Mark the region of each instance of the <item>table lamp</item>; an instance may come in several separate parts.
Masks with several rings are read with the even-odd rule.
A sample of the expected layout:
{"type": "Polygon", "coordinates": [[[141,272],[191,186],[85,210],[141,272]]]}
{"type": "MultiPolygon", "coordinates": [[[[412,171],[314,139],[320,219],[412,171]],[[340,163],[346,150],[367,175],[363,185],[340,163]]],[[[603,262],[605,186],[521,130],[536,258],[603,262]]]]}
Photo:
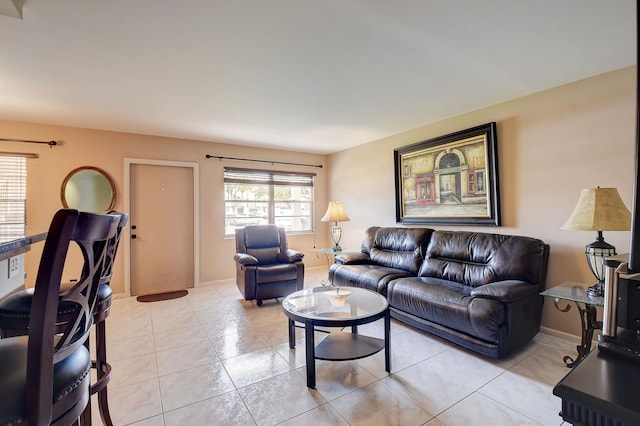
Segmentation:
{"type": "Polygon", "coordinates": [[[347,221],[351,220],[345,213],[341,202],[337,201],[330,201],[327,209],[325,214],[321,219],[321,221],[326,222],[334,222],[334,226],[332,226],[330,230],[332,239],[335,245],[333,248],[333,251],[341,251],[342,249],[339,245],[342,233],[342,229],[338,226],[338,222],[347,221]]]}
{"type": "Polygon", "coordinates": [[[603,231],[625,231],[630,229],[631,214],[622,201],[616,188],[599,188],[582,189],[578,202],[573,212],[561,229],[568,230],[597,231],[597,240],[586,246],[585,252],[588,264],[597,281],[594,285],[588,288],[587,293],[591,296],[602,296],[604,291],[605,267],[603,263],[603,259],[617,254],[614,246],[604,242],[603,231]]]}

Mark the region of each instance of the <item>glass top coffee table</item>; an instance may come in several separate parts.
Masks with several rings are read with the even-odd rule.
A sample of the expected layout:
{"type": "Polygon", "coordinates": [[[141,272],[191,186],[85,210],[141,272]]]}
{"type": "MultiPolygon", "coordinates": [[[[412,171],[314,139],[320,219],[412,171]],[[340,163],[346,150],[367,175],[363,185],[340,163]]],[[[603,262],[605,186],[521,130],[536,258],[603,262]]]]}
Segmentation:
{"type": "Polygon", "coordinates": [[[287,296],[282,303],[283,310],[289,321],[289,347],[295,349],[295,322],[304,323],[305,333],[307,387],[312,388],[316,387],[315,366],[315,359],[336,361],[359,359],[372,355],[383,349],[385,350],[385,370],[389,373],[391,369],[390,354],[390,317],[389,308],[386,298],[376,292],[356,287],[319,287],[297,291],[287,296]],[[384,339],[357,334],[357,326],[376,321],[384,317],[384,339]],[[333,331],[321,342],[316,347],[314,332],[316,327],[336,328],[351,327],[351,333],[342,331],[333,331]]]}

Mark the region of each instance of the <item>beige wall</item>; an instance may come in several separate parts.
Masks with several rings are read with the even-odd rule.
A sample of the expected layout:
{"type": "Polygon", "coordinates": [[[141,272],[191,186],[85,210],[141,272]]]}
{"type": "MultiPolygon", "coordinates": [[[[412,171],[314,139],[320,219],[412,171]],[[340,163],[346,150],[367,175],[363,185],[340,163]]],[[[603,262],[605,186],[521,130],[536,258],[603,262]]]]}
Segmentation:
{"type": "MultiPolygon", "coordinates": [[[[103,168],[115,179],[119,194],[123,193],[124,161],[125,157],[195,162],[200,163],[201,282],[233,277],[234,240],[223,237],[222,170],[224,165],[248,166],[252,164],[203,159],[208,154],[329,165],[316,170],[316,235],[290,235],[290,246],[306,252],[305,262],[309,267],[326,265],[311,249],[329,244],[327,223],[319,222],[329,199],[341,200],[352,221],[343,223],[343,248],[358,248],[365,228],[372,225],[395,226],[393,149],[399,147],[492,121],[497,121],[499,143],[498,150],[503,227],[455,228],[539,237],[551,246],[548,287],[568,280],[588,283],[593,280],[584,259],[584,246],[595,239],[595,233],[559,230],[576,203],[580,189],[588,187],[617,187],[627,206],[631,208],[635,141],[635,68],[628,68],[462,115],[329,156],[296,153],[149,136],[16,122],[0,121],[0,137],[62,141],[61,146],[53,148],[37,145],[0,143],[0,151],[37,152],[41,158],[29,161],[28,194],[28,233],[37,233],[45,230],[53,213],[61,206],[59,198],[60,185],[68,172],[82,164],[103,168]]],[[[579,322],[575,309],[563,315],[547,300],[543,315],[543,326],[579,335],[579,322]]],[[[607,232],[604,237],[622,252],[628,251],[629,232],[607,232]]],[[[116,292],[123,292],[122,250],[112,283],[116,292]]],[[[38,246],[27,256],[27,271],[32,278],[41,251],[38,246]]],[[[123,209],[121,198],[115,208],[123,209]]]]}
{"type": "MultiPolygon", "coordinates": [[[[595,233],[559,230],[576,205],[580,189],[590,187],[617,187],[626,205],[631,209],[632,203],[635,138],[635,67],[617,71],[462,115],[332,155],[329,159],[329,198],[342,201],[351,221],[343,224],[343,247],[358,247],[364,231],[370,225],[395,226],[394,166],[393,149],[493,121],[497,122],[501,205],[503,227],[433,227],[443,229],[465,229],[537,237],[552,246],[547,286],[551,286],[570,281],[589,283],[594,280],[584,259],[584,246],[595,240],[595,233]]],[[[579,318],[574,306],[569,314],[556,311],[551,300],[547,300],[543,314],[543,326],[579,335],[579,318]]],[[[629,232],[605,232],[605,239],[618,248],[619,253],[629,252],[629,232]]]]}
{"type": "MultiPolygon", "coordinates": [[[[0,142],[0,151],[37,153],[40,158],[28,160],[28,199],[27,212],[28,234],[45,232],[55,211],[62,207],[60,199],[60,187],[67,173],[79,166],[88,165],[104,169],[115,181],[119,197],[115,209],[123,210],[124,158],[133,158],[194,162],[199,163],[200,175],[200,228],[201,234],[200,283],[235,277],[233,257],[235,250],[235,240],[223,236],[223,166],[229,165],[310,172],[316,172],[315,207],[317,234],[289,235],[289,246],[305,252],[305,263],[309,266],[326,266],[326,260],[315,255],[311,250],[315,244],[319,247],[327,247],[329,237],[328,224],[318,221],[324,213],[328,201],[326,178],[328,168],[313,168],[293,166],[284,166],[213,159],[205,159],[205,154],[224,156],[326,165],[327,156],[261,149],[222,144],[65,127],[5,121],[0,121],[0,137],[33,140],[60,140],[60,145],[52,148],[42,145],[0,142]]],[[[112,281],[114,292],[121,294],[124,290],[123,244],[121,245],[112,281]]],[[[36,275],[42,244],[38,244],[26,257],[27,282],[32,282],[36,275]]],[[[76,270],[68,273],[68,278],[77,276],[76,270]]]]}

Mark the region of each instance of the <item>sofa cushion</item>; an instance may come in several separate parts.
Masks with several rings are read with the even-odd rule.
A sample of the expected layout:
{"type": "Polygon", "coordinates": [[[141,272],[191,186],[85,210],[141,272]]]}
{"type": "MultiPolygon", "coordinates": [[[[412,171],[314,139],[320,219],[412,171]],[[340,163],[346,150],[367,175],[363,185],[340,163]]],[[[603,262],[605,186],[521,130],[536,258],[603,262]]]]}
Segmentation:
{"type": "Polygon", "coordinates": [[[378,265],[390,268],[403,270],[408,272],[412,275],[417,275],[419,269],[423,259],[425,249],[433,230],[425,228],[395,228],[373,227],[368,229],[364,240],[362,244],[362,251],[369,254],[370,261],[378,265]]]}
{"type": "Polygon", "coordinates": [[[256,284],[263,284],[284,281],[296,280],[298,274],[297,265],[293,264],[274,264],[267,267],[260,267],[256,268],[256,284]]]}
{"type": "Polygon", "coordinates": [[[281,251],[281,244],[279,231],[276,226],[253,226],[245,228],[245,238],[244,242],[246,247],[246,253],[253,256],[257,259],[259,264],[269,264],[278,262],[281,251]]]}
{"type": "Polygon", "coordinates": [[[333,285],[340,286],[349,286],[365,288],[386,295],[386,288],[388,283],[394,279],[403,277],[412,276],[407,271],[400,269],[386,267],[370,264],[350,264],[346,265],[338,264],[332,264],[330,271],[330,277],[333,285]]]}
{"type": "Polygon", "coordinates": [[[419,273],[421,277],[439,278],[474,287],[498,281],[511,280],[518,280],[530,283],[537,286],[543,286],[546,276],[546,260],[547,250],[545,244],[540,240],[528,237],[457,231],[435,231],[428,246],[426,256],[419,273]]]}
{"type": "Polygon", "coordinates": [[[474,298],[470,296],[473,287],[443,279],[426,277],[408,277],[394,280],[390,282],[387,288],[387,298],[390,305],[396,309],[489,342],[498,342],[501,335],[501,329],[505,323],[505,305],[499,301],[483,298],[474,298]]]}

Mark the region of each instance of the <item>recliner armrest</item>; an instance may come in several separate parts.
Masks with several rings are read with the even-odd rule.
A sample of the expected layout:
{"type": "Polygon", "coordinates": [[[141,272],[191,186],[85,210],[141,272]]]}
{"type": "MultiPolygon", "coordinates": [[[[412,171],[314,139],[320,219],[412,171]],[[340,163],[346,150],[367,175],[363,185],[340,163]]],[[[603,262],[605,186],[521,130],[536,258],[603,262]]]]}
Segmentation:
{"type": "Polygon", "coordinates": [[[236,253],[234,256],[234,261],[242,265],[257,265],[259,262],[257,258],[253,256],[246,253],[236,253]]]}
{"type": "Polygon", "coordinates": [[[278,257],[281,261],[289,263],[294,263],[302,260],[305,254],[297,250],[291,249],[287,249],[285,253],[280,253],[278,257]]]}
{"type": "Polygon", "coordinates": [[[370,258],[368,254],[363,252],[358,253],[349,253],[339,254],[334,257],[334,262],[341,264],[361,264],[370,263],[370,258]]]}
{"type": "Polygon", "coordinates": [[[496,300],[506,303],[515,301],[538,294],[538,286],[519,280],[506,280],[483,285],[475,288],[470,293],[470,297],[478,297],[496,300]]]}

